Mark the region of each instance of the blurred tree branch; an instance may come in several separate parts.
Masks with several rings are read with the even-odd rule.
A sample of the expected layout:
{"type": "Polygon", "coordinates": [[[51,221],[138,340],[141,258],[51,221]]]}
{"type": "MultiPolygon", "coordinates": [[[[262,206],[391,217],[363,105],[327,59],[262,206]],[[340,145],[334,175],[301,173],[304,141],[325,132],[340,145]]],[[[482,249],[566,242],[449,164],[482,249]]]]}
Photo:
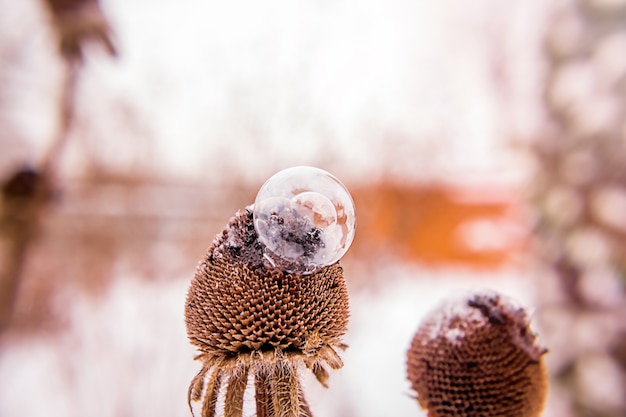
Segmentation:
{"type": "Polygon", "coordinates": [[[0,333],[10,325],[21,279],[28,255],[29,249],[39,233],[40,220],[53,195],[56,183],[55,172],[67,143],[75,114],[75,99],[83,61],[85,57],[85,45],[92,40],[103,44],[107,53],[112,56],[117,56],[117,51],[111,39],[111,31],[97,0],[45,0],[59,43],[59,52],[66,65],[66,71],[59,105],[58,128],[39,166],[22,166],[9,175],[1,184],[0,242],[6,243],[0,249],[5,251],[3,258],[4,263],[0,263],[0,333]]]}
{"type": "Polygon", "coordinates": [[[69,61],[83,60],[85,45],[92,40],[102,44],[110,55],[117,56],[117,51],[113,43],[110,27],[101,10],[98,0],[44,0],[52,16],[52,20],[59,38],[60,53],[69,61]]]}

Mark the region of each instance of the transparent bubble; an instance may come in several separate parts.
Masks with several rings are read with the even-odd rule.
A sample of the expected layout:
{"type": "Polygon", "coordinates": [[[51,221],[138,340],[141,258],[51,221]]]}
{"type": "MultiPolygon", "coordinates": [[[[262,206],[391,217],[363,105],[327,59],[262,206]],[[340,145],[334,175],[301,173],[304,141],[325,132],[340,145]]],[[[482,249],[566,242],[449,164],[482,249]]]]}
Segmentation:
{"type": "Polygon", "coordinates": [[[253,209],[255,229],[260,242],[265,245],[265,257],[270,265],[281,268],[289,272],[310,273],[321,267],[333,264],[345,254],[353,240],[355,231],[355,209],[353,201],[346,187],[335,177],[324,170],[312,167],[300,166],[286,169],[279,172],[266,181],[257,194],[253,209]]]}

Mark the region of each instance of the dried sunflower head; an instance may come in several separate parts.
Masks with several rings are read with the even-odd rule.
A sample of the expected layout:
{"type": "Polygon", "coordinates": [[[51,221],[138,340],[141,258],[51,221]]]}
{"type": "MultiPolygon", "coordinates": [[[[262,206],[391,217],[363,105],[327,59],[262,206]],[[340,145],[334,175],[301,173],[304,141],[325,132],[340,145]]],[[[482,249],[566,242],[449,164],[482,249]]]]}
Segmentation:
{"type": "Polygon", "coordinates": [[[428,411],[429,417],[535,417],[540,415],[547,394],[547,375],[542,355],[547,351],[538,345],[536,336],[529,327],[529,318],[523,309],[515,306],[511,301],[496,293],[475,295],[459,301],[446,303],[426,318],[415,334],[408,352],[408,378],[421,406],[428,411]]]}
{"type": "MultiPolygon", "coordinates": [[[[293,257],[283,263],[277,262],[276,249],[268,257],[268,247],[260,241],[255,225],[253,209],[249,207],[237,213],[222,233],[218,235],[198,267],[187,295],[185,314],[188,337],[201,353],[196,357],[204,363],[202,369],[192,381],[189,390],[189,402],[202,400],[202,417],[214,416],[223,401],[225,416],[242,416],[244,392],[249,385],[254,387],[257,416],[310,416],[311,412],[304,397],[297,373],[298,367],[303,366],[311,370],[321,384],[325,386],[329,375],[326,367],[337,369],[344,366],[336,350],[345,347],[340,340],[347,330],[349,312],[347,291],[341,266],[335,261],[329,265],[320,264],[298,270],[299,258],[293,257]]],[[[320,247],[320,233],[313,233],[315,223],[311,224],[293,240],[291,233],[280,236],[281,244],[292,245],[286,249],[294,254],[294,245],[309,248],[320,247]]],[[[279,222],[287,223],[278,213],[269,213],[279,222]]],[[[309,224],[300,218],[299,223],[309,224]]]]}

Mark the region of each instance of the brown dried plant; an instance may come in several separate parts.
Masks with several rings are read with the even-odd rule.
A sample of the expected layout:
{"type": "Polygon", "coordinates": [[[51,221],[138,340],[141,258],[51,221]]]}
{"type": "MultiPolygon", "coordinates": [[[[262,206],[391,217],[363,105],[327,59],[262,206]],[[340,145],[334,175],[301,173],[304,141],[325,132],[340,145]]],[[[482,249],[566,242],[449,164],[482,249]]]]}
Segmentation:
{"type": "Polygon", "coordinates": [[[408,377],[420,405],[427,410],[430,417],[538,417],[542,411],[547,391],[547,374],[543,358],[546,350],[538,345],[536,336],[529,327],[529,319],[524,310],[498,294],[475,294],[458,302],[444,304],[423,322],[413,338],[408,354],[408,377]]]}
{"type": "Polygon", "coordinates": [[[195,359],[202,361],[202,370],[192,379],[188,392],[188,402],[193,415],[192,402],[202,400],[201,417],[211,417],[217,414],[222,397],[224,406],[223,415],[227,417],[242,416],[244,395],[248,386],[253,387],[257,417],[292,417],[312,415],[299,381],[298,370],[302,365],[311,370],[321,384],[326,387],[329,374],[326,368],[338,369],[344,365],[336,350],[346,348],[340,341],[347,329],[349,312],[347,291],[341,266],[337,263],[324,267],[309,276],[266,268],[263,263],[263,249],[257,238],[250,208],[238,212],[221,234],[217,236],[197,270],[187,296],[185,314],[188,336],[200,353],[195,359]]]}
{"type": "Polygon", "coordinates": [[[117,51],[113,42],[109,23],[103,14],[98,0],[45,0],[47,7],[51,13],[52,21],[58,35],[60,52],[69,61],[82,61],[84,53],[85,44],[89,41],[94,41],[103,45],[108,53],[112,56],[117,56],[117,51]]]}

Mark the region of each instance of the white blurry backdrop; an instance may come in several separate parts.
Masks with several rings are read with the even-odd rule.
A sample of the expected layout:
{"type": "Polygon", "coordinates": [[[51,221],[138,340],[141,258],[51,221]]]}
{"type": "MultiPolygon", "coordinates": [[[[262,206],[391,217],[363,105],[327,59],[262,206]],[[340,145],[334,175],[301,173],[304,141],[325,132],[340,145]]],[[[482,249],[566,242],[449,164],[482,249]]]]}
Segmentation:
{"type": "MultiPolygon", "coordinates": [[[[541,126],[541,42],[547,5],[540,1],[385,1],[235,1],[103,0],[102,5],[121,53],[117,61],[91,50],[78,93],[79,121],[73,132],[78,137],[63,166],[72,174],[94,158],[120,171],[132,167],[170,178],[227,180],[234,176],[248,180],[267,176],[279,167],[300,164],[323,164],[341,177],[365,181],[385,175],[411,179],[485,177],[497,170],[499,177],[516,176],[503,148],[503,139],[533,137],[541,126]]],[[[13,2],[1,0],[0,28],[6,59],[2,81],[11,87],[11,122],[24,141],[15,158],[39,152],[55,122],[60,70],[51,30],[36,0],[13,2]]]]}

